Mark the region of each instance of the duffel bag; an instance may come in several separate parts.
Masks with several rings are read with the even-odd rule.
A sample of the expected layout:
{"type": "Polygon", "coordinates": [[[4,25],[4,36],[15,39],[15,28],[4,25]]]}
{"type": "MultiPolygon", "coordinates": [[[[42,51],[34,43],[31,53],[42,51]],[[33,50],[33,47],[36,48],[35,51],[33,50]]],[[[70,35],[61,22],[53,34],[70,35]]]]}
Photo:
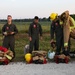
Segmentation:
{"type": "Polygon", "coordinates": [[[46,64],[47,62],[46,55],[47,57],[47,52],[45,51],[33,51],[32,53],[32,57],[33,63],[38,64],[46,64]]]}
{"type": "Polygon", "coordinates": [[[68,64],[68,63],[70,59],[70,57],[68,56],[66,56],[63,54],[59,55],[55,55],[54,60],[55,58],[55,62],[58,64],[59,63],[64,63],[68,64]]]}

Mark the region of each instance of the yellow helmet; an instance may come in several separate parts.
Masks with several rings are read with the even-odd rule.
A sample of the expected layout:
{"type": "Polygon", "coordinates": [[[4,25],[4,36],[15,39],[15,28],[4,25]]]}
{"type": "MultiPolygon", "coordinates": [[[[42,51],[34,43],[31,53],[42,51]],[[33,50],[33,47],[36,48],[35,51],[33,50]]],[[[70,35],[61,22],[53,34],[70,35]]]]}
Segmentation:
{"type": "Polygon", "coordinates": [[[29,63],[31,61],[32,57],[33,56],[29,53],[28,52],[25,56],[26,63],[27,61],[29,63]]]}
{"type": "Polygon", "coordinates": [[[50,18],[52,20],[57,19],[55,18],[59,15],[56,13],[51,13],[50,18]]]}

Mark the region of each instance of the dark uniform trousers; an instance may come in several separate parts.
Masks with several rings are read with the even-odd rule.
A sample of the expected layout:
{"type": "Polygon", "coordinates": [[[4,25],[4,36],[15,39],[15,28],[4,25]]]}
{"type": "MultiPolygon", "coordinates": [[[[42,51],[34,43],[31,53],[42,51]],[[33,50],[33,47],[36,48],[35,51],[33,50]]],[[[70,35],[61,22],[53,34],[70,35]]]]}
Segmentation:
{"type": "Polygon", "coordinates": [[[35,38],[35,40],[33,37],[31,42],[30,40],[30,53],[32,53],[33,48],[34,50],[38,50],[39,46],[39,38],[35,38]]]}
{"type": "Polygon", "coordinates": [[[15,40],[14,36],[5,36],[3,42],[3,47],[6,47],[7,49],[11,48],[9,49],[14,53],[14,57],[15,57],[15,53],[14,49],[15,45],[15,40]]]}
{"type": "Polygon", "coordinates": [[[60,21],[58,19],[57,21],[53,22],[55,21],[52,22],[51,27],[51,39],[54,39],[54,35],[55,33],[56,43],[56,54],[60,54],[61,48],[63,50],[64,49],[64,45],[63,34],[63,29],[61,25],[60,26],[60,21]]]}
{"type": "Polygon", "coordinates": [[[60,35],[56,35],[56,50],[57,54],[60,54],[61,48],[63,52],[64,49],[64,44],[63,35],[59,36],[60,35]]]}

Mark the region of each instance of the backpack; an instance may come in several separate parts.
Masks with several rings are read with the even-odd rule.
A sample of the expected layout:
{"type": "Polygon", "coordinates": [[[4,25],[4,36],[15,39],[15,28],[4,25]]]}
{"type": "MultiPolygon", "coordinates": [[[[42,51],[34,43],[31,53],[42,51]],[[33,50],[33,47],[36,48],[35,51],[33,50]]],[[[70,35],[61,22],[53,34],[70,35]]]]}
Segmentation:
{"type": "Polygon", "coordinates": [[[13,52],[4,47],[0,46],[0,65],[7,65],[13,57],[13,52]]]}
{"type": "Polygon", "coordinates": [[[55,62],[58,64],[59,63],[64,63],[68,64],[68,63],[70,59],[70,57],[63,54],[59,54],[61,55],[55,55],[54,60],[55,58],[55,62]]]}
{"type": "Polygon", "coordinates": [[[28,53],[29,53],[29,45],[26,45],[24,48],[24,55],[28,53]]]}
{"type": "Polygon", "coordinates": [[[33,51],[32,54],[32,62],[36,64],[46,64],[47,63],[47,59],[46,58],[47,52],[45,51],[33,51]]]}

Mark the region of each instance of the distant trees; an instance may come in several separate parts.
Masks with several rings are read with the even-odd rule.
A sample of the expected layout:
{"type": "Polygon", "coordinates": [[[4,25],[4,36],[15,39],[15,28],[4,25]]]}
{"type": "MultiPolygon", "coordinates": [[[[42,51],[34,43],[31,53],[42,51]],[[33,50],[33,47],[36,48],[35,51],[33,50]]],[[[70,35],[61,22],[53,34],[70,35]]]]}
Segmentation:
{"type": "Polygon", "coordinates": [[[75,14],[72,14],[71,16],[75,21],[75,14]]]}
{"type": "MultiPolygon", "coordinates": [[[[13,22],[32,22],[33,21],[33,17],[32,19],[28,18],[30,19],[13,19],[13,22]]],[[[45,18],[39,18],[39,21],[49,21],[48,18],[44,17],[45,18]]],[[[8,20],[4,19],[1,19],[0,22],[6,22],[8,20]]]]}
{"type": "MultiPolygon", "coordinates": [[[[33,18],[28,18],[30,19],[13,19],[14,22],[32,22],[33,20],[33,18]]],[[[50,21],[50,20],[49,16],[48,18],[44,17],[43,18],[39,18],[39,21],[50,21]]],[[[0,19],[0,22],[6,22],[8,20],[4,19],[0,19]]],[[[74,18],[75,21],[75,14],[71,14],[70,16],[74,18]]]]}

